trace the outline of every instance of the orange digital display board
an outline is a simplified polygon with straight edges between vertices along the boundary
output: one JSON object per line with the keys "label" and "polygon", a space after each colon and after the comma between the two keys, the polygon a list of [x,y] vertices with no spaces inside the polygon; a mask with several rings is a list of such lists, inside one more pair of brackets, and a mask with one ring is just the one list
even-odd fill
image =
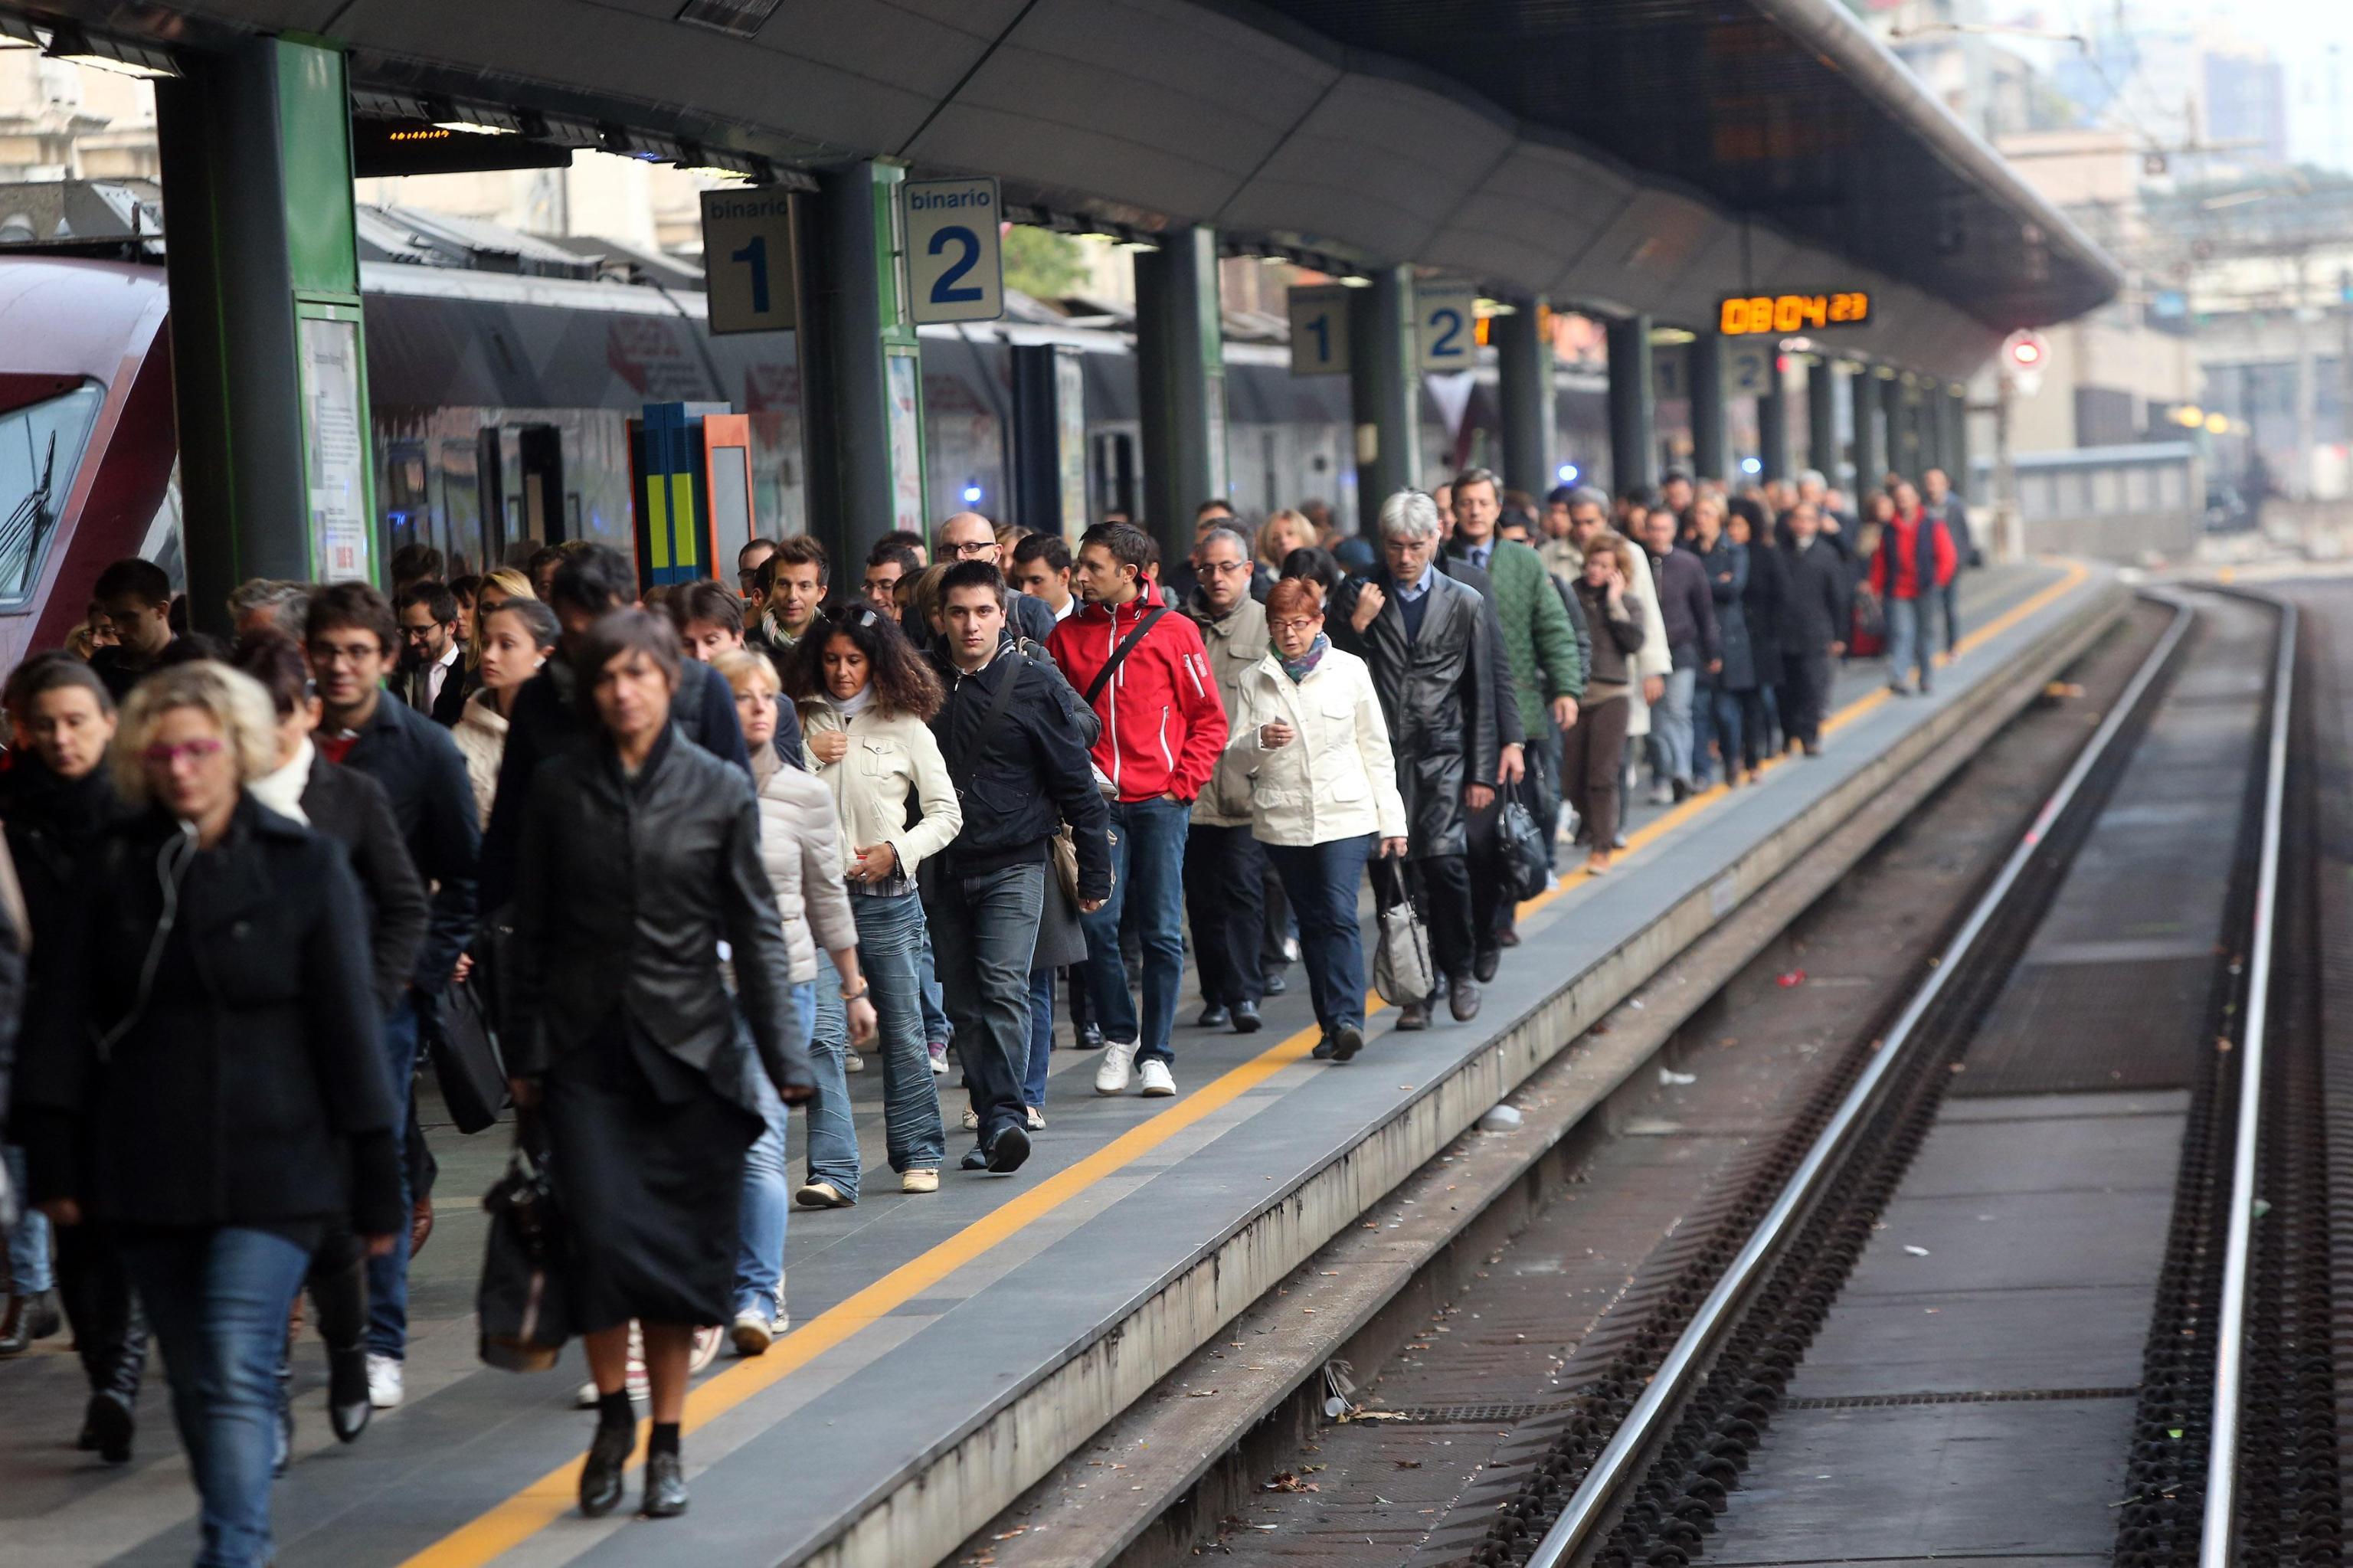
{"label": "orange digital display board", "polygon": [[1852,291],[1820,293],[1741,294],[1723,297],[1719,309],[1719,333],[1725,336],[1785,335],[1835,327],[1868,324],[1872,311],[1872,297],[1867,291]]}

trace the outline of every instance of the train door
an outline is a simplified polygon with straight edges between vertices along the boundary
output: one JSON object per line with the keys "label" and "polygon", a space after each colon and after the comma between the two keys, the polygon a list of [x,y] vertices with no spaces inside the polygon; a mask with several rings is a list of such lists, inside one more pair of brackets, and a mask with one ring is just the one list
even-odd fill
{"label": "train door", "polygon": [[553,424],[521,427],[517,432],[518,465],[520,479],[516,530],[503,544],[510,546],[524,538],[542,546],[561,542],[571,535],[566,526],[562,431]]}
{"label": "train door", "polygon": [[[1125,431],[1100,431],[1093,436],[1091,466],[1092,517],[1099,520],[1109,513],[1118,513],[1134,519],[1136,506],[1136,469],[1135,437]],[[1074,539],[1078,531],[1066,521]]]}

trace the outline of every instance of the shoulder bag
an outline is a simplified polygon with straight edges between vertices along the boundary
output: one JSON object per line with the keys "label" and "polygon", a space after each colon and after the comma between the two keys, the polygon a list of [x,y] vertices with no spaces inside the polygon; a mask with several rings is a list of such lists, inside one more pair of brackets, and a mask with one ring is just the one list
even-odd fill
{"label": "shoulder bag", "polygon": [[1425,1002],[1435,989],[1427,932],[1413,906],[1405,862],[1378,856],[1373,861],[1371,877],[1377,914],[1378,934],[1373,978],[1376,991],[1391,1005],[1404,1006]]}
{"label": "shoulder bag", "polygon": [[1515,904],[1537,897],[1545,892],[1552,875],[1551,846],[1522,797],[1525,785],[1505,790],[1496,826],[1501,854],[1504,890]]}
{"label": "shoulder bag", "polygon": [[572,1328],[566,1271],[565,1239],[536,1135],[536,1118],[527,1114],[518,1118],[516,1141],[508,1169],[482,1201],[491,1221],[478,1296],[479,1354],[486,1365],[514,1372],[541,1372],[554,1367]]}

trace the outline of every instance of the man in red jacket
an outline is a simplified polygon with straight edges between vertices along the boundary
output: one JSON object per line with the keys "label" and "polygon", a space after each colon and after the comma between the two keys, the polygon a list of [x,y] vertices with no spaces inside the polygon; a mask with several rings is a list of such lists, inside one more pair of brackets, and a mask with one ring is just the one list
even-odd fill
{"label": "man in red jacket", "polygon": [[1919,692],[1930,691],[1932,661],[1928,621],[1929,609],[1951,582],[1957,566],[1957,551],[1943,521],[1926,515],[1918,492],[1911,483],[1899,482],[1893,490],[1896,515],[1885,525],[1871,566],[1870,585],[1883,605],[1890,658],[1889,688],[1897,695],[1910,695],[1909,675],[1916,664]]}
{"label": "man in red jacket", "polygon": [[[1083,534],[1072,577],[1083,606],[1054,628],[1048,645],[1063,673],[1102,721],[1092,760],[1113,788],[1113,886],[1108,902],[1082,918],[1089,947],[1086,982],[1106,1040],[1095,1086],[1101,1095],[1125,1093],[1133,1073],[1145,1096],[1175,1095],[1170,1046],[1182,970],[1182,865],[1191,803],[1208,779],[1227,738],[1227,721],[1198,630],[1187,616],[1172,612],[1146,574],[1158,554],[1150,537],[1130,523],[1106,523]],[[1143,955],[1142,1016],[1128,991],[1120,943],[1123,906],[1132,901]]]}

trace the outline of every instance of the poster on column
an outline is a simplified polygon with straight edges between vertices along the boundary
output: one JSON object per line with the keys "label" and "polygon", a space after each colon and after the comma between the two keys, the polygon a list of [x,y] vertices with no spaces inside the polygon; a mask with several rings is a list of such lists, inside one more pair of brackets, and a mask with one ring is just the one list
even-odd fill
{"label": "poster on column", "polygon": [[305,314],[301,320],[307,485],[311,516],[313,570],[321,581],[364,579],[370,576],[367,480],[368,444],[362,429],[358,321]]}
{"label": "poster on column", "polygon": [[994,320],[1004,314],[1001,237],[1001,203],[997,181],[991,178],[910,182],[902,186],[913,321],[920,324]]}

